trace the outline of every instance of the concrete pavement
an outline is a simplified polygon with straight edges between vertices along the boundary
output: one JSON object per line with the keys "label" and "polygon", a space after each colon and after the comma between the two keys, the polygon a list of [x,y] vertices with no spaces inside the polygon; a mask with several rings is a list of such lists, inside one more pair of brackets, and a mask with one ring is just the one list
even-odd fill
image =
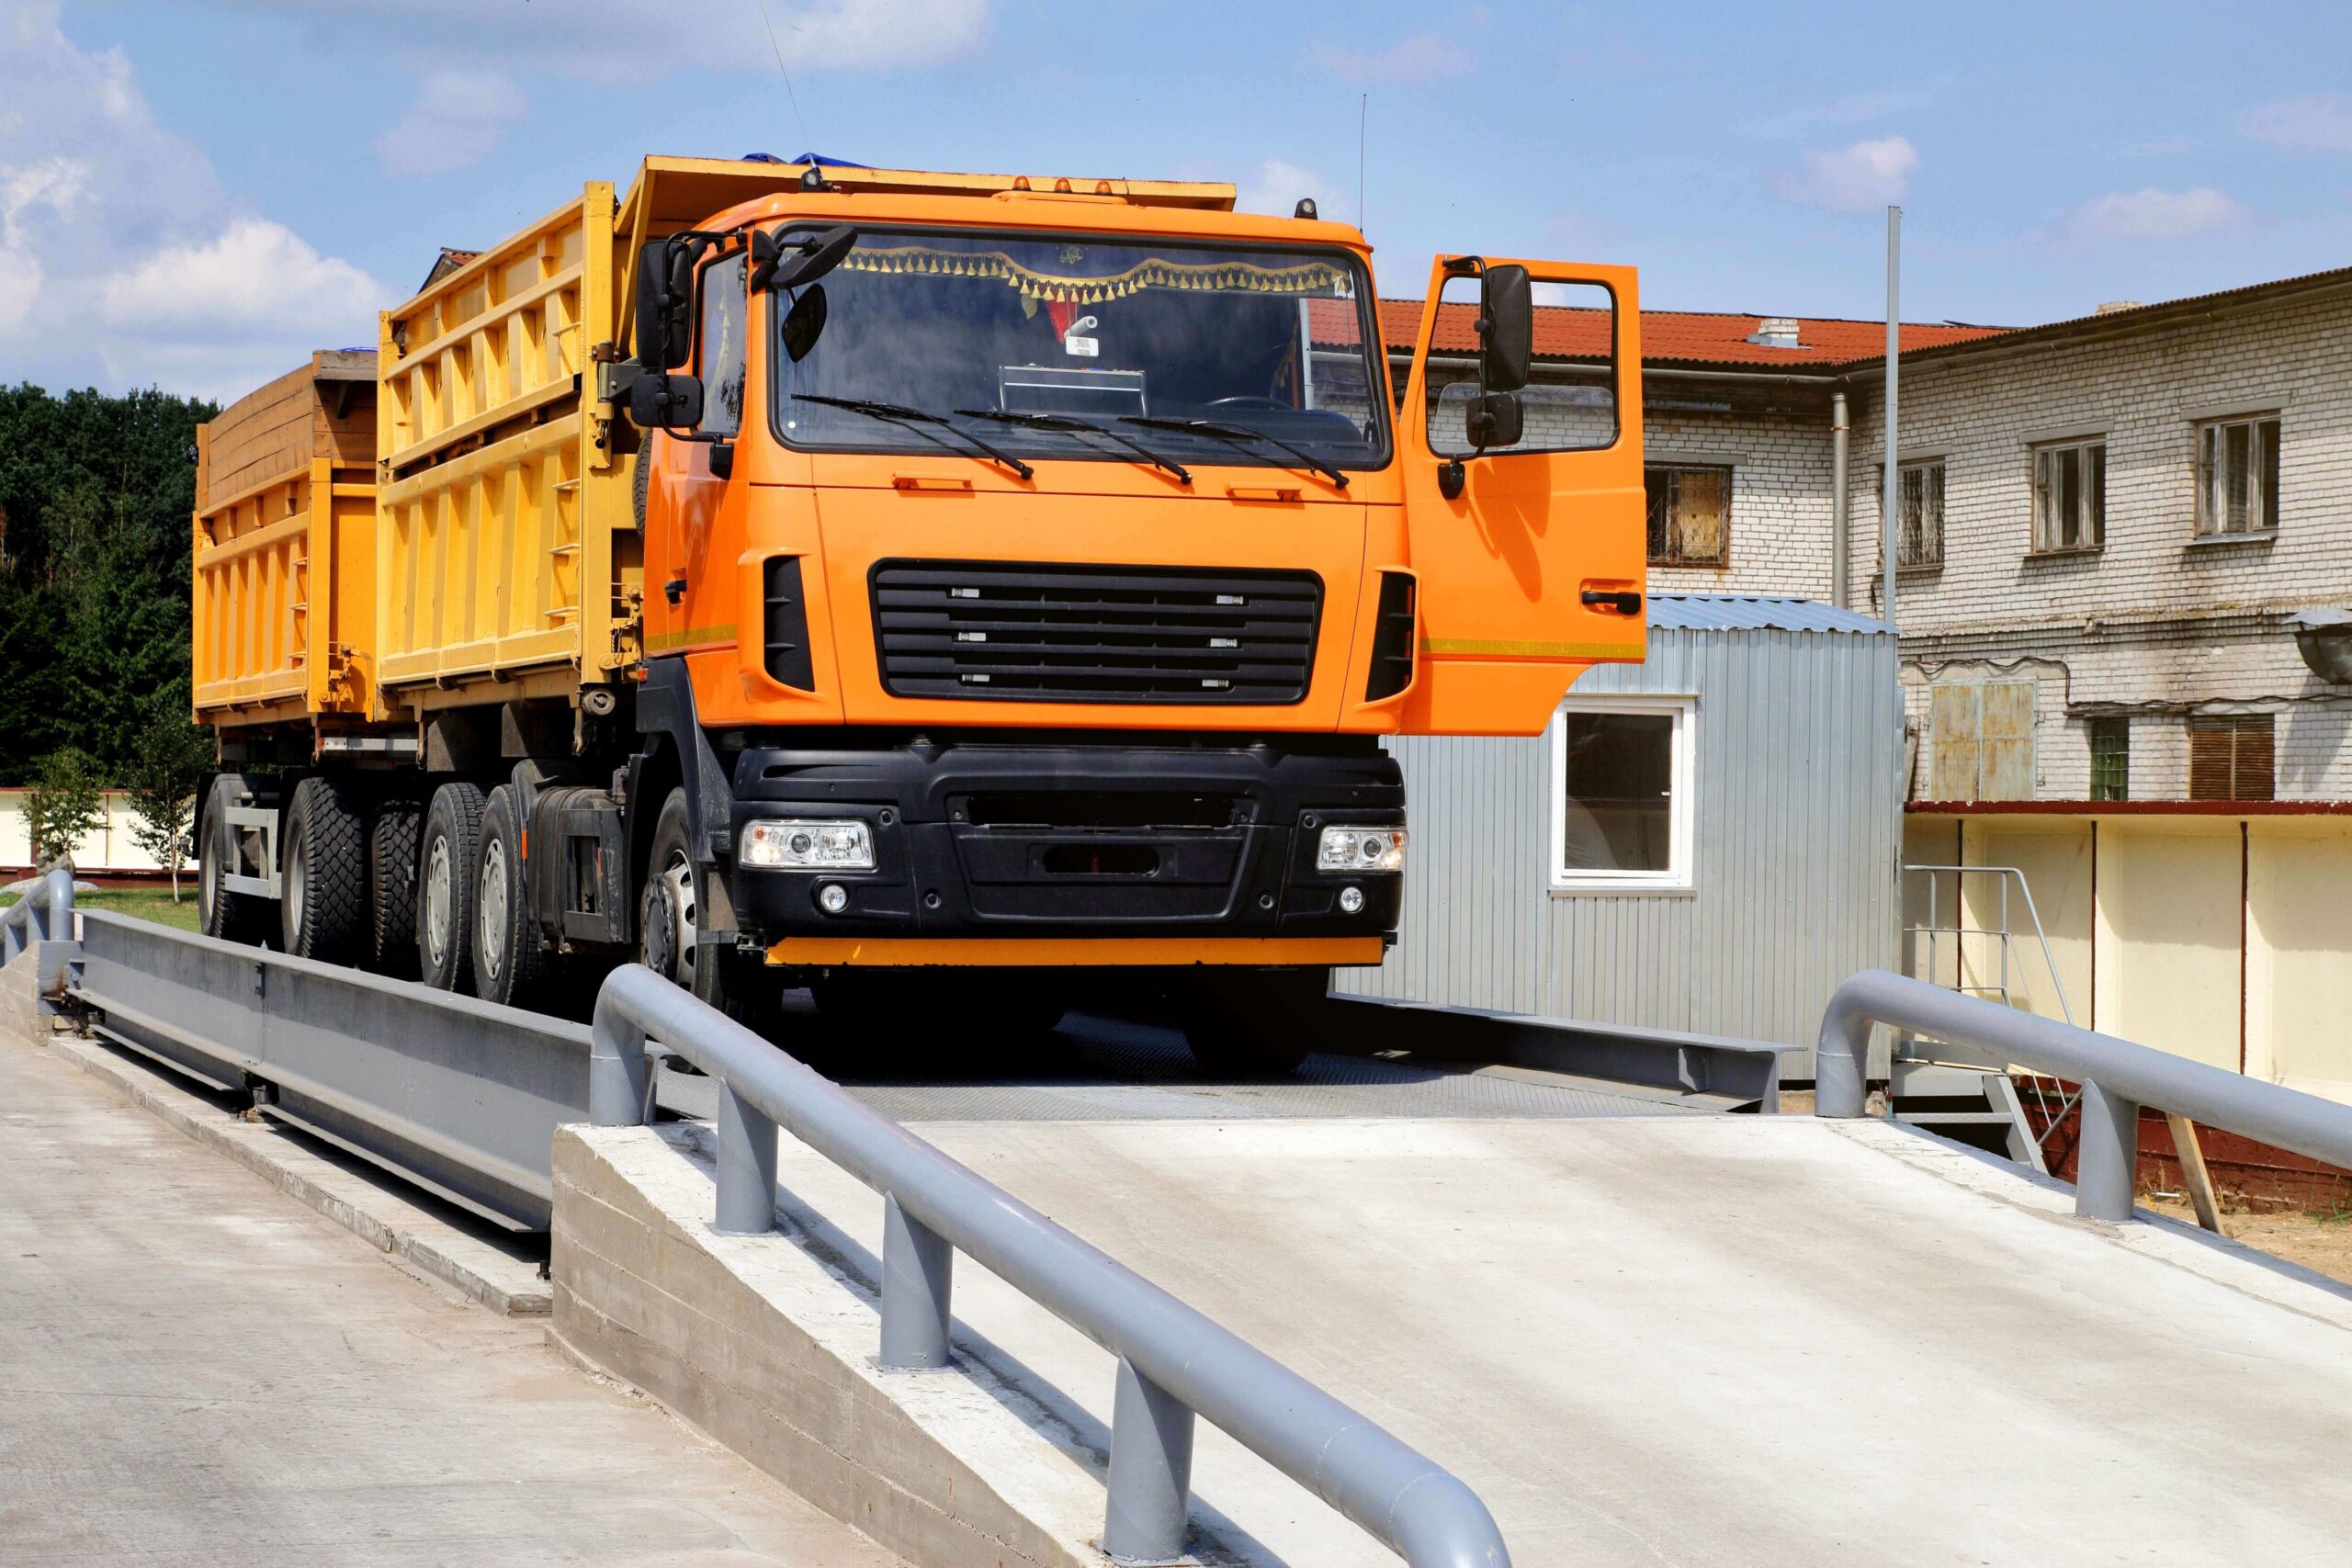
{"label": "concrete pavement", "polygon": [[799,1568],[883,1568],[897,1559],[654,1408],[560,1362],[536,1323],[503,1320],[395,1267],[345,1231],[110,1094],[73,1065],[0,1038],[0,1560],[12,1564],[595,1564],[782,1563]]}

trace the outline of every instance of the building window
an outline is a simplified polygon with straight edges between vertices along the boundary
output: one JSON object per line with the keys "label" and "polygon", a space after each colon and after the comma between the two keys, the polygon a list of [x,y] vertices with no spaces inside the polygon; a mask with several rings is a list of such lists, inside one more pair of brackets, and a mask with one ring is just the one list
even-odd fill
{"label": "building window", "polygon": [[1726,566],[1732,471],[1729,468],[1652,466],[1645,470],[1647,508],[1647,554],[1650,566]]}
{"label": "building window", "polygon": [[2039,553],[2100,547],[2103,543],[2106,461],[2104,439],[2040,447],[2034,451],[2034,504],[2033,549]]}
{"label": "building window", "polygon": [[2272,416],[2209,423],[2197,427],[2198,479],[2197,535],[2217,536],[2273,532],[2278,527],[2279,419]]}
{"label": "building window", "polygon": [[2089,720],[2090,783],[2089,798],[2094,801],[2124,801],[2129,799],[2129,719],[2124,717],[2105,717]]}
{"label": "building window", "polygon": [[1692,886],[1692,699],[1688,697],[1578,697],[1564,706],[1553,728],[1553,886],[1563,892],[1680,891]]}
{"label": "building window", "polygon": [[2195,801],[2267,801],[2275,798],[2273,715],[2192,716],[2188,722],[2190,762],[2189,798]]}
{"label": "building window", "polygon": [[1942,458],[1900,464],[1898,471],[1896,564],[1900,570],[1939,568],[1943,561],[1945,470]]}

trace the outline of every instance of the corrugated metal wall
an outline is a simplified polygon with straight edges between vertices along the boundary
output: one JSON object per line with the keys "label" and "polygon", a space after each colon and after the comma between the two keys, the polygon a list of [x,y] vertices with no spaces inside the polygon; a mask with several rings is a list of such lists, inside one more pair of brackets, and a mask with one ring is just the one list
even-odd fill
{"label": "corrugated metal wall", "polygon": [[1400,942],[1383,969],[1341,971],[1339,990],[1768,1040],[1804,1053],[1783,1063],[1792,1075],[1806,1076],[1822,1009],[1836,983],[1854,971],[1896,961],[1896,875],[1903,713],[1892,637],[1838,632],[1652,626],[1644,665],[1595,668],[1577,686],[1580,694],[1693,694],[1694,886],[1687,893],[1555,893],[1549,885],[1551,765],[1547,739],[1401,739],[1391,743],[1405,772],[1413,839]]}

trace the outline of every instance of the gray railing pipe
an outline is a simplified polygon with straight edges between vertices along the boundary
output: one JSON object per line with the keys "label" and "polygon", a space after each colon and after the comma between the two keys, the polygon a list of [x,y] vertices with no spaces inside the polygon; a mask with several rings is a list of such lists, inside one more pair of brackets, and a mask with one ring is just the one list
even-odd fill
{"label": "gray railing pipe", "polygon": [[[640,965],[616,969],[598,994],[592,1035],[590,1107],[597,1125],[639,1124],[650,1101],[649,1043],[683,1057],[718,1081],[748,1143],[783,1129],[876,1191],[887,1203],[881,1328],[885,1366],[942,1365],[948,1344],[949,1248],[963,1251],[1118,1359],[1104,1549],[1114,1560],[1143,1563],[1182,1556],[1193,1416],[1204,1418],[1328,1503],[1417,1568],[1508,1568],[1509,1553],[1489,1512],[1464,1483],[1365,1417],[749,1031]],[[725,1229],[761,1204],[772,1214],[774,1162],[721,1157],[717,1207]],[[754,1180],[767,1184],[757,1195],[729,1190]]]}
{"label": "gray railing pipe", "polygon": [[1824,1117],[1853,1118],[1864,1114],[1868,1042],[1874,1022],[1988,1052],[2018,1066],[2083,1085],[2082,1136],[2077,1152],[2077,1213],[2117,1223],[2132,1218],[2139,1109],[2149,1106],[2340,1167],[2352,1167],[2352,1107],[1884,971],[1871,969],[1849,977],[1834,993],[1823,1018],[1816,1052],[1816,1110]]}
{"label": "gray railing pipe", "polygon": [[62,994],[67,982],[63,959],[51,961],[47,944],[73,942],[76,935],[74,897],[74,877],[71,869],[57,866],[40,877],[13,906],[0,913],[0,963],[11,962],[31,946],[44,948],[43,966],[37,979],[41,997],[52,998]]}

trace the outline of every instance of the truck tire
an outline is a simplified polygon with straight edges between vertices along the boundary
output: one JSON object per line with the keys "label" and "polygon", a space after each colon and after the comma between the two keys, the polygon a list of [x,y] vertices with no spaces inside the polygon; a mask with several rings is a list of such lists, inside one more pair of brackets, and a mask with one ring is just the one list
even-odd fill
{"label": "truck tire", "polygon": [[1313,1004],[1328,993],[1330,975],[1327,968],[1294,970],[1203,970],[1178,981],[1177,1013],[1196,1067],[1206,1076],[1245,1081],[1285,1077],[1295,1072],[1314,1047]]}
{"label": "truck tire", "polygon": [[535,996],[548,959],[531,912],[527,871],[523,853],[523,831],[512,785],[501,785],[490,793],[480,820],[472,968],[475,993],[484,1000],[512,1006],[529,1006]]}
{"label": "truck tire", "polygon": [[685,793],[678,788],[668,795],[658,816],[649,854],[647,878],[639,899],[639,961],[736,1021],[764,1033],[772,1031],[780,1020],[781,980],[755,958],[698,942],[708,872],[693,863]]}
{"label": "truck tire", "polygon": [[250,944],[259,940],[266,925],[263,902],[250,895],[232,892],[220,886],[220,878],[238,868],[232,832],[225,818],[225,809],[243,803],[249,795],[242,775],[225,774],[214,779],[203,806],[198,834],[199,930],[208,936]]}
{"label": "truck tire", "polygon": [[422,811],[420,802],[396,797],[380,803],[369,831],[369,878],[372,917],[368,968],[393,978],[414,978],[417,973],[416,897]]}
{"label": "truck tire", "polygon": [[476,922],[475,897],[480,829],[485,796],[476,784],[460,781],[442,784],[430,799],[419,840],[416,931],[422,978],[439,988],[452,991],[466,987],[470,980],[472,935]]}
{"label": "truck tire", "polygon": [[339,964],[356,964],[362,955],[369,904],[368,855],[363,815],[345,784],[323,774],[303,778],[294,791],[285,825],[279,914],[284,953]]}

